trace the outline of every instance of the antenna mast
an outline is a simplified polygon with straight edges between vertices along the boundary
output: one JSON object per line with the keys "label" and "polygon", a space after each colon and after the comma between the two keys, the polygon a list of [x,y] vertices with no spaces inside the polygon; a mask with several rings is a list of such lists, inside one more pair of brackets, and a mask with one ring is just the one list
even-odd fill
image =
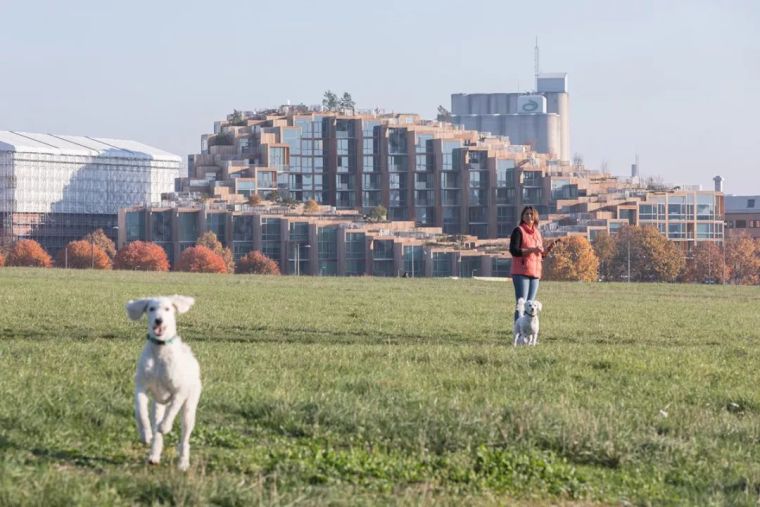
{"label": "antenna mast", "polygon": [[535,84],[535,89],[538,90],[539,63],[539,51],[538,40],[537,36],[535,41],[534,56],[534,62]]}

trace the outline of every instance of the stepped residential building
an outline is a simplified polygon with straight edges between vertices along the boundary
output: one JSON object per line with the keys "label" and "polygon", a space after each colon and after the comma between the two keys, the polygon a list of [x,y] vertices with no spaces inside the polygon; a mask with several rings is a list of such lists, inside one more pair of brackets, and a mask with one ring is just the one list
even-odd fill
{"label": "stepped residential building", "polygon": [[124,207],[161,201],[161,193],[170,192],[179,173],[180,157],[134,141],[71,136],[0,131],[0,245],[20,239],[35,239],[53,255],[70,241],[79,239],[98,228],[115,238],[118,210]]}
{"label": "stepped residential building", "polygon": [[189,158],[189,177],[178,181],[178,190],[185,194],[196,194],[231,203],[244,203],[250,195],[270,196],[278,193],[296,201],[314,200],[341,210],[357,210],[366,215],[379,204],[387,209],[390,221],[412,221],[419,227],[436,227],[451,235],[471,235],[485,240],[508,237],[523,206],[532,205],[540,211],[548,234],[584,234],[590,237],[602,230],[613,232],[624,224],[656,226],[667,238],[683,242],[685,249],[699,240],[723,241],[723,192],[680,189],[657,193],[640,187],[636,180],[627,181],[556,160],[549,155],[530,150],[527,146],[511,144],[509,139],[454,127],[447,123],[425,121],[414,115],[347,115],[334,113],[282,110],[242,114],[215,125],[215,132],[202,137],[202,153]]}
{"label": "stepped residential building", "polygon": [[299,114],[282,110],[250,115],[217,123],[214,134],[203,135],[201,154],[190,156],[188,165],[189,177],[179,181],[177,190],[183,193],[197,193],[231,202],[243,202],[251,193],[266,197],[278,192],[296,201],[313,200],[340,209],[356,209],[366,214],[379,205],[386,208],[389,221],[412,221],[423,227],[439,227],[447,234],[463,234],[486,238],[505,237],[510,233],[521,206],[532,203],[545,213],[551,207],[549,181],[543,176],[560,170],[559,162],[523,146],[510,144],[508,139],[464,130],[447,123],[423,121],[417,115],[347,115],[315,112]]}

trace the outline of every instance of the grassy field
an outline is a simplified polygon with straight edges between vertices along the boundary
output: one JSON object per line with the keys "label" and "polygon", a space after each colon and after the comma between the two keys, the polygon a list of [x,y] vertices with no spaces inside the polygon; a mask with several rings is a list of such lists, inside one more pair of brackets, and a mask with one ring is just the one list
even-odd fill
{"label": "grassy field", "polygon": [[[540,297],[544,304],[539,347],[511,348],[512,285],[474,280],[301,278],[14,269],[0,268],[0,505],[96,505],[171,504],[175,505],[554,504],[756,505],[760,484],[760,287],[542,283]],[[196,306],[180,319],[180,331],[201,362],[204,385],[192,446],[191,471],[176,472],[171,444],[160,467],[145,465],[146,449],[139,443],[132,415],[133,370],[144,341],[145,324],[127,321],[123,303],[133,297],[177,293],[196,296]],[[177,441],[176,426],[168,443]]]}

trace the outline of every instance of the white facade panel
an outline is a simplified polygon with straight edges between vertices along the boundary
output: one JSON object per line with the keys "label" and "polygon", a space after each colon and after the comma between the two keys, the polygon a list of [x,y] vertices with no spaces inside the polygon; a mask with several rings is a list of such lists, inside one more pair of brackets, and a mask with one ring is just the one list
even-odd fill
{"label": "white facade panel", "polygon": [[119,208],[160,201],[161,193],[174,191],[174,179],[179,176],[180,157],[132,141],[108,140],[80,137],[8,132],[0,132],[0,211],[34,213],[118,214]]}
{"label": "white facade panel", "polygon": [[517,114],[542,114],[547,112],[547,102],[545,97],[541,95],[523,95],[518,97],[517,102]]}

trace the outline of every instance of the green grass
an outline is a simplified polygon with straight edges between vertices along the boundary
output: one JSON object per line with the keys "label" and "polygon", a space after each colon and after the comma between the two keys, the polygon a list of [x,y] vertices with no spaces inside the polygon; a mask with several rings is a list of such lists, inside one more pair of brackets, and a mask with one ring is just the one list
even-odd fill
{"label": "green grass", "polygon": [[[760,335],[760,287],[541,283],[542,333],[538,348],[511,348],[512,284],[467,280],[262,277],[18,269],[0,270],[0,505],[172,505],[557,504],[755,505],[760,491],[760,362],[756,341]],[[132,415],[133,370],[144,340],[145,324],[127,321],[123,303],[132,297],[177,293],[196,296],[196,306],[180,319],[180,332],[200,360],[204,384],[188,474],[176,472],[172,445],[158,468],[145,465],[147,450],[139,443]],[[176,443],[176,426],[168,441]]]}

